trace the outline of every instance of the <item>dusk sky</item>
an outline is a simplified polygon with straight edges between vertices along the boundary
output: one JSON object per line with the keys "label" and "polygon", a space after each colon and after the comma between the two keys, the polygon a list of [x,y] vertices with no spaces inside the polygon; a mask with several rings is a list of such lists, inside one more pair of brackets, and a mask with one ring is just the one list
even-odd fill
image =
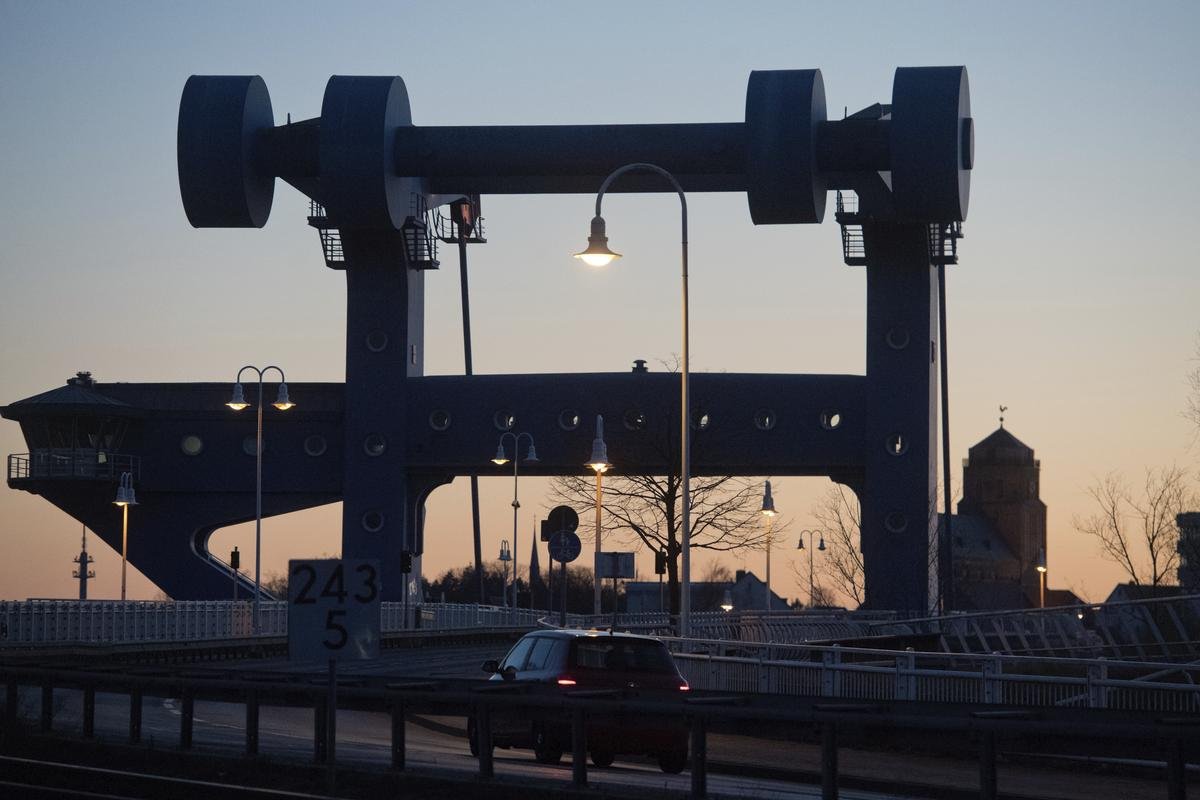
{"label": "dusk sky", "polygon": [[[343,380],[345,277],[325,267],[303,196],[279,181],[271,220],[263,230],[194,230],[183,215],[175,168],[179,95],[190,74],[260,74],[268,84],[277,122],[318,116],[330,74],[402,76],[417,124],[532,124],[742,121],[747,78],[753,69],[822,69],[831,118],[888,99],[896,66],[967,65],[977,137],[970,212],[948,287],[952,467],[956,491],[966,450],[997,427],[998,405],[1007,405],[1006,427],[1037,452],[1049,522],[1049,584],[1100,600],[1122,576],[1070,522],[1091,509],[1086,486],[1112,470],[1138,482],[1145,468],[1179,464],[1195,478],[1200,465],[1195,429],[1182,416],[1200,333],[1200,274],[1197,247],[1200,105],[1200,5],[1194,3],[707,3],[703,2],[503,3],[77,3],[0,1],[0,405],[55,388],[80,369],[108,381],[231,381],[241,364],[280,364],[291,382]],[[614,196],[604,204],[611,245],[626,256],[609,271],[587,270],[569,256],[584,246],[594,196],[484,197],[488,244],[470,250],[475,366],[479,373],[626,371],[637,357],[657,368],[679,350],[677,199],[664,195]],[[822,226],[753,226],[742,194],[690,194],[692,369],[700,372],[863,373],[866,282],[861,268],[844,266],[832,210]],[[0,598],[75,597],[70,560],[78,551],[80,524],[36,496],[3,488],[0,492]],[[449,249],[427,281],[426,374],[463,372],[456,255]],[[340,508],[332,506],[264,521],[264,572],[283,571],[287,560],[340,549]],[[467,562],[471,538],[468,483],[460,478],[428,503],[426,576]],[[485,557],[511,536],[510,478],[481,481]],[[809,510],[830,482],[816,478],[775,480],[776,505],[796,530],[815,526]],[[94,598],[119,595],[120,556],[93,538]],[[522,480],[521,562],[526,562],[534,513],[545,514],[545,480]],[[779,594],[805,594],[789,568],[796,540],[790,533],[772,563]],[[217,532],[213,550],[253,552],[253,524]],[[17,423],[0,420],[0,450],[26,452]],[[150,599],[157,589],[135,574],[129,596]],[[724,559],[762,574],[762,553]],[[701,577],[709,557],[699,555],[692,575]]]}

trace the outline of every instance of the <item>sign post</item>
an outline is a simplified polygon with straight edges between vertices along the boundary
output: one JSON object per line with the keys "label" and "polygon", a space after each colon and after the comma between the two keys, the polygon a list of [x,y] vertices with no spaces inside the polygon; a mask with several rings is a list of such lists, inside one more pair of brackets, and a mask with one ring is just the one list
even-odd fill
{"label": "sign post", "polygon": [[561,563],[560,584],[561,602],[560,627],[566,627],[567,595],[566,564],[578,558],[582,547],[579,537],[571,531],[561,530],[551,536],[549,546],[551,558]]}

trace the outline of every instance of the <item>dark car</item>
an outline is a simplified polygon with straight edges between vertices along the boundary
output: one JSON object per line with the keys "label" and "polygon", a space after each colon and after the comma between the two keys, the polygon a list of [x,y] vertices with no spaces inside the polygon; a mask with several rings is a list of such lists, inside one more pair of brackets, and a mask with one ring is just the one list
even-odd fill
{"label": "dark car", "polygon": [[[677,696],[689,690],[664,643],[652,637],[584,630],[548,630],[527,634],[515,644],[501,662],[488,661],[482,665],[493,681],[533,682],[557,686],[565,693],[582,690],[610,689],[628,693]],[[662,771],[674,774],[682,771],[687,765],[687,730],[681,718],[627,720],[615,715],[608,718],[588,719],[587,740],[592,762],[601,768],[611,765],[616,755],[647,755],[657,759]],[[570,722],[564,718],[534,714],[492,712],[492,740],[494,746],[532,748],[539,763],[557,763],[571,747]],[[468,733],[472,755],[478,755],[477,730],[474,718],[468,718]]]}

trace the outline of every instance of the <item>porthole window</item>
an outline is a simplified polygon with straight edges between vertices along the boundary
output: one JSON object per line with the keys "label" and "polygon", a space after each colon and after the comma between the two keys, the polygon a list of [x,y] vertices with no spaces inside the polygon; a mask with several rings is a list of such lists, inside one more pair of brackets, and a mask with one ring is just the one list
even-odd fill
{"label": "porthole window", "polygon": [[[256,437],[252,435],[244,437],[242,444],[242,449],[245,454],[249,456],[256,456]],[[267,442],[264,437],[262,444],[262,452],[265,453],[267,446]]]}
{"label": "porthole window", "polygon": [[760,409],[754,413],[754,424],[757,429],[764,431],[768,431],[773,429],[777,422],[777,417],[774,411],[767,409]]}
{"label": "porthole window", "polygon": [[822,427],[828,430],[834,430],[840,426],[842,419],[839,412],[832,410],[826,410],[821,413],[820,418],[820,423]]}
{"label": "porthole window", "polygon": [[384,516],[381,512],[374,510],[365,512],[361,519],[361,523],[364,530],[374,533],[380,531],[384,525]]}
{"label": "porthole window", "polygon": [[581,419],[579,413],[573,410],[568,409],[560,412],[558,419],[558,423],[561,429],[565,431],[572,431],[578,429]]}
{"label": "porthole window", "polygon": [[429,416],[429,424],[432,429],[436,431],[445,431],[451,426],[451,415],[447,411],[439,409],[432,412]]}
{"label": "porthole window", "polygon": [[909,441],[906,437],[898,433],[894,433],[887,438],[886,443],[887,452],[891,455],[896,456],[900,456],[907,452]]}
{"label": "porthole window", "polygon": [[310,456],[315,457],[323,455],[327,449],[327,439],[323,436],[316,433],[305,438],[303,445],[305,453]]}
{"label": "porthole window", "polygon": [[387,348],[389,338],[385,332],[380,330],[373,330],[367,333],[365,340],[367,349],[371,352],[376,353],[381,352]]}
{"label": "porthole window", "polygon": [[901,533],[906,529],[908,524],[906,515],[901,512],[893,511],[886,515],[884,521],[885,526],[891,533]]}
{"label": "porthole window", "polygon": [[630,409],[625,412],[623,416],[623,424],[626,429],[632,431],[639,431],[645,429],[647,422],[646,414],[636,409]]}
{"label": "porthole window", "polygon": [[377,433],[371,433],[366,436],[363,443],[363,447],[364,451],[368,456],[375,457],[382,455],[385,451],[387,446],[385,438],[381,435]]}
{"label": "porthole window", "polygon": [[889,347],[895,350],[901,350],[907,347],[910,342],[910,336],[908,330],[902,326],[897,326],[889,329],[886,334],[885,339]]}
{"label": "porthole window", "polygon": [[203,440],[197,435],[191,434],[183,437],[180,443],[181,450],[185,455],[192,456],[197,456],[203,451],[204,445]]}
{"label": "porthole window", "polygon": [[511,411],[505,410],[500,410],[495,412],[493,419],[495,428],[500,431],[508,431],[515,427],[516,423],[516,417]]}
{"label": "porthole window", "polygon": [[692,411],[690,423],[693,430],[702,431],[709,427],[711,420],[711,416],[708,412],[701,410]]}

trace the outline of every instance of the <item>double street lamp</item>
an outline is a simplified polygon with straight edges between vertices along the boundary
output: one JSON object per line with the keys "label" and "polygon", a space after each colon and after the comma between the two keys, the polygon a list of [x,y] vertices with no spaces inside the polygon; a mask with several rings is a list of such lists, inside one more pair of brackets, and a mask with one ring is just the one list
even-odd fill
{"label": "double street lamp", "polygon": [[277,410],[284,411],[294,408],[295,404],[290,401],[285,377],[281,368],[271,365],[261,369],[248,364],[239,370],[236,377],[231,399],[226,405],[234,411],[239,412],[249,407],[250,403],[246,401],[241,380],[242,375],[247,369],[252,371],[258,375],[257,422],[255,446],[256,468],[255,588],[253,600],[253,629],[256,634],[259,630],[259,606],[261,590],[261,531],[262,509],[262,466],[263,444],[263,382],[265,374],[271,370],[277,371],[281,377],[276,399],[272,404]]}
{"label": "double street lamp", "polygon": [[808,554],[809,560],[809,602],[808,606],[810,611],[814,606],[815,594],[815,590],[813,566],[813,544],[812,540],[814,536],[819,536],[819,544],[815,549],[822,551],[826,551],[826,547],[823,537],[823,533],[818,530],[801,530],[797,549],[802,550],[806,549],[804,543],[804,536],[808,534],[809,540]]}
{"label": "double street lamp", "polygon": [[511,614],[515,617],[517,605],[517,563],[518,541],[518,511],[520,507],[518,496],[518,476],[520,459],[519,448],[521,438],[527,438],[529,443],[525,461],[535,464],[538,460],[532,435],[526,432],[516,433],[507,431],[501,434],[496,453],[492,460],[496,464],[502,466],[509,461],[504,449],[505,440],[510,437],[513,439],[513,465],[514,491],[512,503],[513,513],[513,529],[512,552],[513,570]]}
{"label": "double street lamp", "polygon": [[603,196],[613,182],[623,174],[633,171],[647,171],[655,173],[666,179],[679,196],[681,208],[682,342],[680,423],[681,427],[681,476],[682,498],[681,552],[682,556],[680,636],[687,636],[689,631],[690,613],[690,412],[688,400],[689,378],[687,205],[685,195],[679,183],[671,173],[657,165],[645,163],[632,163],[618,168],[606,177],[599,189],[587,248],[575,256],[591,266],[604,267],[621,256],[608,248],[605,223],[601,213]]}
{"label": "double street lamp", "polygon": [[596,477],[595,510],[595,520],[596,536],[595,540],[596,568],[593,573],[594,583],[594,601],[593,614],[599,616],[601,612],[601,582],[598,576],[598,557],[601,551],[602,513],[602,476],[612,466],[608,461],[607,447],[604,439],[603,418],[600,414],[596,416],[596,435],[593,441],[592,453],[586,466],[594,470]]}
{"label": "double street lamp", "polygon": [[771,482],[765,481],[761,512],[766,520],[766,552],[765,583],[766,597],[765,608],[768,612],[772,610],[771,574],[771,557],[773,544],[772,527],[773,517],[777,515],[771,491]]}

